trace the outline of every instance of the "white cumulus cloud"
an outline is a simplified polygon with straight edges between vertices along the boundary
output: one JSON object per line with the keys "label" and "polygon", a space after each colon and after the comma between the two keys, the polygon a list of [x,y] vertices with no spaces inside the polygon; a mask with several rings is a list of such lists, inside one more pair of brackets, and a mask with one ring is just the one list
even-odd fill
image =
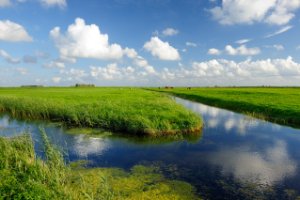
{"label": "white cumulus cloud", "polygon": [[224,52],[225,54],[233,56],[253,56],[259,54],[260,54],[261,51],[260,48],[257,47],[249,48],[247,46],[243,45],[240,46],[235,48],[233,46],[229,45],[228,44],[222,52],[221,50],[214,48],[212,48],[208,50],[208,54],[211,55],[220,55]]}
{"label": "white cumulus cloud", "polygon": [[109,39],[107,34],[102,34],[98,26],[94,24],[86,25],[84,20],[80,18],[76,18],[75,23],[69,26],[65,34],[62,34],[59,27],[56,27],[50,31],[50,35],[54,41],[59,51],[62,58],[69,58],[73,59],[82,58],[107,59],[118,59],[122,58],[123,54],[123,50],[120,45],[116,44],[109,44]]}
{"label": "white cumulus cloud", "polygon": [[[165,67],[151,73],[151,67],[147,62],[143,62],[139,67],[137,64],[121,66],[120,63],[112,63],[102,66],[91,66],[89,70],[79,69],[69,69],[71,70],[62,69],[59,77],[64,77],[59,80],[64,83],[68,82],[73,84],[77,82],[90,83],[107,83],[110,85],[128,84],[141,85],[179,85],[192,85],[196,86],[211,85],[221,85],[225,86],[232,85],[282,85],[299,85],[300,75],[300,63],[296,62],[291,56],[286,58],[274,59],[251,60],[249,59],[238,62],[233,60],[221,59],[215,59],[199,62],[192,62],[191,66],[180,65],[180,66],[171,68]],[[241,126],[239,128],[241,132],[245,129]],[[211,125],[215,124],[216,122],[211,121]],[[227,126],[231,127],[230,122]]]}
{"label": "white cumulus cloud", "polygon": [[212,48],[208,50],[208,54],[211,55],[220,55],[221,53],[221,51],[220,50],[215,48]]}
{"label": "white cumulus cloud", "polygon": [[125,48],[124,51],[123,51],[126,56],[132,59],[136,58],[138,55],[138,53],[134,50],[136,49],[129,48]]}
{"label": "white cumulus cloud", "polygon": [[267,17],[265,21],[270,24],[273,24],[282,25],[286,24],[291,21],[290,20],[294,18],[295,16],[294,12],[298,9],[300,8],[300,0],[277,0],[276,4],[272,13]]}
{"label": "white cumulus cloud", "polygon": [[230,45],[227,45],[225,48],[225,52],[229,55],[236,56],[234,55],[247,56],[251,56],[259,54],[261,51],[260,49],[256,47],[254,48],[248,48],[244,45],[238,46],[240,47],[235,48]]}
{"label": "white cumulus cloud", "polygon": [[178,34],[179,32],[179,31],[173,28],[166,28],[166,29],[162,31],[162,34],[165,36],[173,36]]}
{"label": "white cumulus cloud", "polygon": [[146,59],[139,55],[138,54],[134,49],[130,48],[126,48],[124,49],[124,53],[128,58],[132,59],[134,65],[138,66],[138,67],[142,68],[148,72],[149,73],[155,73],[155,71],[154,67],[150,65]]}
{"label": "white cumulus cloud", "polygon": [[28,34],[25,28],[19,24],[16,23],[8,20],[0,20],[0,40],[12,42],[22,42],[20,41],[28,42],[32,41],[32,37]]}
{"label": "white cumulus cloud", "polygon": [[43,5],[47,7],[52,7],[57,6],[61,8],[63,8],[67,6],[67,4],[66,0],[40,0],[42,4]]}
{"label": "white cumulus cloud", "polygon": [[193,62],[191,73],[192,74],[199,77],[212,76],[216,76],[239,77],[243,76],[244,77],[254,77],[261,76],[259,77],[269,76],[273,77],[279,76],[277,77],[283,76],[281,77],[288,76],[300,76],[300,64],[294,61],[292,57],[289,57],[285,59],[272,59],[258,60],[254,61],[248,60],[240,62],[236,62],[231,60],[221,59],[215,60],[211,60],[204,62]]}
{"label": "white cumulus cloud", "polygon": [[153,67],[150,65],[148,63],[145,59],[139,56],[136,58],[136,62],[140,60],[140,63],[136,63],[135,62],[133,66],[121,66],[117,63],[112,63],[108,64],[105,66],[91,66],[90,69],[90,77],[94,79],[94,80],[103,81],[109,81],[113,82],[118,81],[127,82],[135,81],[133,82],[144,80],[148,81],[152,79],[153,77],[157,77],[158,75]]}
{"label": "white cumulus cloud", "polygon": [[222,59],[216,59],[200,62],[193,62],[191,67],[170,68],[165,68],[157,73],[158,82],[162,82],[166,84],[179,85],[191,85],[198,86],[209,85],[207,86],[216,85],[223,85],[221,86],[235,85],[239,86],[244,85],[293,85],[299,83],[300,73],[300,63],[294,61],[292,57],[288,57],[284,59],[273,59],[251,60],[249,59],[244,61],[238,62],[232,60]]}
{"label": "white cumulus cloud", "polygon": [[164,42],[162,41],[157,37],[152,37],[149,41],[144,44],[144,49],[150,52],[153,56],[157,57],[162,60],[166,60],[173,61],[180,60],[180,55],[177,49],[171,46],[168,42]]}
{"label": "white cumulus cloud", "polygon": [[130,66],[126,67],[120,67],[115,63],[111,63],[113,64],[109,64],[105,67],[100,67],[92,66],[90,67],[91,71],[90,73],[92,77],[102,80],[116,80],[121,79],[125,77],[128,78],[134,74],[135,70],[134,68]]}
{"label": "white cumulus cloud", "polygon": [[271,24],[282,25],[289,23],[291,19],[295,18],[295,13],[300,7],[300,0],[250,0],[222,0],[221,5],[213,8],[210,11],[214,19],[225,25],[240,24],[252,24],[256,22],[262,22]]}

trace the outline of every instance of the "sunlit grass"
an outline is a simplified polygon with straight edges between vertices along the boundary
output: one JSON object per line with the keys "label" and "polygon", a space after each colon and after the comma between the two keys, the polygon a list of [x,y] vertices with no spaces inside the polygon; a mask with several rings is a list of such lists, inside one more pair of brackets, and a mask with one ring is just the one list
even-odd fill
{"label": "sunlit grass", "polygon": [[54,150],[50,144],[46,144],[47,153],[47,159],[44,161],[36,159],[32,141],[29,135],[25,135],[9,139],[0,137],[0,195],[0,199],[55,199],[63,198],[67,193],[64,186],[65,186],[67,179],[68,168],[65,167],[62,157],[59,151]]}
{"label": "sunlit grass", "polygon": [[154,89],[156,90],[169,93],[180,97],[204,103],[210,105],[229,109],[235,111],[242,112],[255,117],[261,118],[282,124],[285,124],[293,126],[300,127],[300,88],[192,88],[190,91],[186,88],[176,88],[171,90],[161,89],[162,90]]}
{"label": "sunlit grass", "polygon": [[135,166],[128,172],[121,169],[111,168],[101,168],[87,169],[83,167],[85,161],[73,163],[69,166],[64,163],[62,154],[50,144],[46,135],[41,129],[45,147],[45,152],[46,156],[45,160],[38,159],[34,152],[32,140],[29,135],[25,135],[13,138],[0,138],[0,199],[51,199],[55,200],[68,199],[89,199],[136,200],[140,199],[177,200],[200,199],[196,196],[194,187],[185,182],[167,179],[160,173],[158,168],[142,166],[141,165]]}
{"label": "sunlit grass", "polygon": [[156,136],[164,134],[178,134],[194,132],[199,132],[202,126],[202,121],[200,117],[177,104],[169,97],[163,94],[136,88],[0,88],[0,111],[8,113],[14,117],[25,119],[33,119],[50,120],[54,122],[61,122],[70,127],[84,127],[101,128],[118,132],[125,132],[133,134],[138,134]]}

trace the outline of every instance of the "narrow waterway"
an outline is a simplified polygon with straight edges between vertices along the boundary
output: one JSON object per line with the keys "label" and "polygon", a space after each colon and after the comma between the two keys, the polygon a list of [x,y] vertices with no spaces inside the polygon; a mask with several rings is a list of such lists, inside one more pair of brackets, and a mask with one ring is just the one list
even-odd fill
{"label": "narrow waterway", "polygon": [[88,167],[115,167],[128,169],[137,164],[154,165],[161,167],[163,173],[170,178],[184,180],[194,185],[201,196],[207,199],[295,199],[300,192],[300,130],[274,124],[229,111],[178,98],[174,98],[177,102],[197,113],[204,118],[205,125],[202,134],[192,140],[186,140],[182,139],[178,141],[160,140],[147,140],[114,135],[107,133],[97,135],[97,131],[93,129],[94,135],[79,134],[88,130],[67,130],[57,125],[33,122],[29,123],[12,119],[7,116],[0,117],[0,136],[13,136],[26,132],[31,133],[35,144],[35,150],[39,156],[44,156],[39,127],[43,127],[51,141],[64,151],[67,162],[79,160],[89,160]]}

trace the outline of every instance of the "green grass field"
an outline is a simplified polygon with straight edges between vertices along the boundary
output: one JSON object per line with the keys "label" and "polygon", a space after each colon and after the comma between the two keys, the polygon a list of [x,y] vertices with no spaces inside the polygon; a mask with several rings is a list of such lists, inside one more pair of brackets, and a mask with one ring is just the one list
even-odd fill
{"label": "green grass field", "polygon": [[32,141],[29,135],[25,135],[13,138],[6,138],[0,137],[0,199],[12,199],[16,200],[37,199],[46,200],[50,199],[57,200],[66,199],[64,200],[95,199],[124,200],[151,200],[154,198],[160,200],[181,200],[198,199],[195,193],[194,187],[185,182],[165,178],[156,167],[135,166],[128,172],[120,169],[112,168],[101,168],[87,169],[83,168],[82,164],[74,163],[67,165],[64,163],[62,154],[54,147],[50,144],[46,135],[42,132],[44,138],[46,159],[42,160],[36,157],[34,150]]}
{"label": "green grass field", "polygon": [[248,114],[274,122],[296,127],[300,127],[300,88],[192,88],[189,90],[186,88],[176,88],[174,89],[152,89],[158,91],[165,92],[187,99],[204,103],[210,105]]}
{"label": "green grass field", "polygon": [[160,93],[134,88],[0,88],[0,112],[5,112],[17,118],[28,119],[50,120],[54,122],[62,122],[70,127],[84,127],[101,128],[113,131],[155,136],[166,135],[171,135],[177,133],[183,133],[200,132],[202,125],[202,121],[200,117],[186,109],[165,95]]}

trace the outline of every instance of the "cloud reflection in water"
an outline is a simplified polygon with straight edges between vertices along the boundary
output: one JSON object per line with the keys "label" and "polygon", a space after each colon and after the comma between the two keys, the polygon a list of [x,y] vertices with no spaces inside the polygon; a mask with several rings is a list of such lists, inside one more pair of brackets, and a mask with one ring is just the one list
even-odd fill
{"label": "cloud reflection in water", "polygon": [[247,116],[238,114],[230,111],[208,106],[203,104],[193,102],[177,98],[176,99],[177,102],[182,104],[197,113],[200,113],[204,119],[205,123],[205,125],[209,128],[224,127],[224,128],[227,132],[231,132],[232,130],[236,130],[237,133],[241,135],[245,135],[246,134],[248,129],[257,127],[259,125],[259,121],[254,118]]}
{"label": "cloud reflection in water", "polygon": [[0,119],[0,129],[4,129],[9,127],[10,123],[9,122],[9,117],[5,116],[1,118]]}
{"label": "cloud reflection in water", "polygon": [[260,153],[251,151],[250,147],[234,148],[235,149],[226,148],[222,149],[218,152],[210,154],[210,161],[214,164],[222,167],[222,172],[224,175],[233,174],[235,178],[240,180],[253,182],[261,184],[269,185],[273,185],[277,182],[281,181],[286,177],[291,177],[295,175],[297,167],[296,161],[292,160],[289,155],[287,150],[286,143],[283,141],[279,140],[274,143],[274,146],[268,148],[263,152],[262,150]]}
{"label": "cloud reflection in water", "polygon": [[73,148],[77,155],[81,157],[86,157],[93,154],[102,155],[105,151],[109,149],[110,147],[109,141],[108,141],[103,138],[101,138],[87,137],[83,135],[79,135],[75,137],[75,142]]}

